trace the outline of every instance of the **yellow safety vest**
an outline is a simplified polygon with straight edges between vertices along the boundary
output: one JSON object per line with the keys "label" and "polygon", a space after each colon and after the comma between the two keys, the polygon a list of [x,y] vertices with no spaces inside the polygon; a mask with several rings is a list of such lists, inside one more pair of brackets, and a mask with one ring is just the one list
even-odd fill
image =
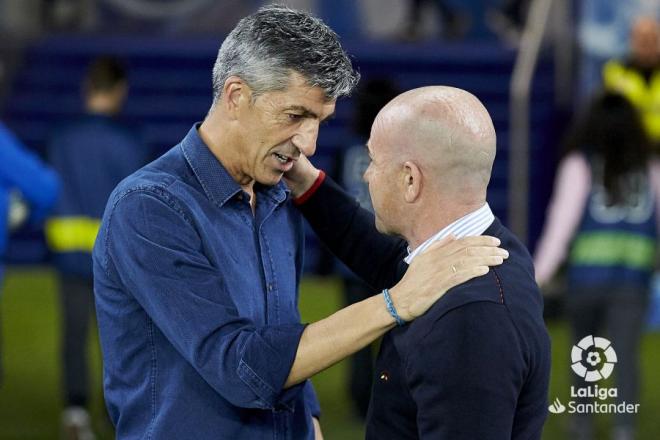
{"label": "yellow safety vest", "polygon": [[647,132],[651,140],[656,144],[660,142],[660,71],[654,71],[648,83],[645,79],[637,70],[625,66],[617,61],[610,61],[603,67],[603,80],[605,89],[611,91],[618,92],[627,98],[640,112]]}
{"label": "yellow safety vest", "polygon": [[100,227],[100,219],[81,216],[71,217],[58,217],[47,219],[45,226],[45,235],[49,248],[56,252],[86,252],[91,253]]}

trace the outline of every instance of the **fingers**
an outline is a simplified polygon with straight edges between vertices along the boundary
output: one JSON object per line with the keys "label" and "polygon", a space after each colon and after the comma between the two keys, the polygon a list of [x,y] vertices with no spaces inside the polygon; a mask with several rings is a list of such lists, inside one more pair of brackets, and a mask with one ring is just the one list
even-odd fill
{"label": "fingers", "polygon": [[489,267],[484,265],[485,266],[476,266],[470,267],[464,270],[457,271],[453,276],[449,278],[447,282],[448,286],[446,291],[443,294],[450,289],[466,282],[472,279],[485,275],[489,272]]}
{"label": "fingers", "polygon": [[447,255],[459,252],[466,252],[466,249],[489,247],[492,248],[500,245],[501,243],[498,238],[489,236],[475,236],[473,237],[466,237],[459,239],[445,239],[434,243],[426,249],[420,255],[427,253],[441,253]]}
{"label": "fingers", "polygon": [[458,247],[467,247],[490,246],[499,246],[502,242],[496,237],[486,235],[477,236],[465,237],[456,240],[452,243]]}
{"label": "fingers", "polygon": [[489,267],[497,266],[503,264],[504,260],[502,256],[497,255],[493,256],[487,256],[467,257],[460,260],[453,264],[449,265],[445,272],[448,273],[447,282],[447,290],[474,278],[485,275],[489,272]]}
{"label": "fingers", "polygon": [[483,266],[497,266],[503,264],[505,258],[500,255],[486,255],[484,256],[474,256],[461,258],[450,264],[450,269],[453,265],[457,270],[463,270],[468,269],[472,267]]}
{"label": "fingers", "polygon": [[504,258],[508,258],[509,252],[505,249],[499,247],[485,246],[481,246],[477,247],[471,247],[465,248],[463,252],[458,252],[453,255],[460,255],[462,254],[469,257],[476,256],[500,256]]}
{"label": "fingers", "polygon": [[[412,264],[420,264],[429,263],[440,266],[444,265],[448,266],[455,265],[463,261],[470,261],[474,258],[498,257],[506,260],[509,256],[509,252],[502,248],[491,246],[455,247],[453,242],[445,246],[429,247],[426,251],[422,253],[414,260]],[[503,264],[500,262],[494,264]]]}
{"label": "fingers", "polygon": [[449,290],[465,282],[488,273],[490,267],[501,265],[509,255],[507,251],[498,247],[500,240],[494,237],[486,236],[477,236],[457,240],[449,238],[431,245],[413,261],[405,276],[397,286],[402,288],[396,299],[399,303],[396,310],[401,305],[403,311],[398,313],[405,320],[411,320],[423,313],[436,301]]}

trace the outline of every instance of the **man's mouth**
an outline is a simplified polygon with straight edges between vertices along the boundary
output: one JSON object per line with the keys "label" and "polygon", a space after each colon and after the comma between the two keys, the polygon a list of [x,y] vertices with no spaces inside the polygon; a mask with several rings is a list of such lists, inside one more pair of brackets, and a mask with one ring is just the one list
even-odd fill
{"label": "man's mouth", "polygon": [[283,164],[286,164],[292,161],[296,160],[296,159],[282,154],[280,153],[275,152],[273,154],[278,161]]}

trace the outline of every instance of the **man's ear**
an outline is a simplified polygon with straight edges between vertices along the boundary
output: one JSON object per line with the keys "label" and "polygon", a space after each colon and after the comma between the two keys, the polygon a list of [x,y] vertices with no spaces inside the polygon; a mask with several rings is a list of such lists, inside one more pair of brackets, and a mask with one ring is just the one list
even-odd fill
{"label": "man's ear", "polygon": [[406,161],[403,165],[403,174],[404,196],[406,203],[413,203],[420,197],[422,188],[422,174],[420,168],[414,162]]}
{"label": "man's ear", "polygon": [[220,104],[225,110],[231,119],[237,119],[240,111],[244,106],[250,102],[252,92],[248,85],[238,76],[231,76],[226,79],[224,84],[222,96]]}

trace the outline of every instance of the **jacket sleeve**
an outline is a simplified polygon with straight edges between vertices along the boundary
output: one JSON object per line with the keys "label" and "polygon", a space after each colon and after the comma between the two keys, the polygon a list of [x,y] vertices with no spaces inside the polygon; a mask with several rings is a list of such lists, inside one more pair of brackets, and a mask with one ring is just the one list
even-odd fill
{"label": "jacket sleeve", "polygon": [[[105,242],[101,264],[107,275],[134,297],[149,317],[175,348],[216,391],[235,406],[247,408],[276,409],[283,405],[289,407],[304,387],[304,382],[288,389],[283,388],[293,363],[304,325],[298,324],[259,326],[240,314],[229,292],[225,291],[222,268],[213,266],[204,254],[202,241],[185,209],[168,194],[146,190],[136,190],[119,199],[113,206],[99,239]],[[244,295],[257,295],[261,292],[243,292]]]}
{"label": "jacket sleeve", "polygon": [[377,231],[373,214],[359,206],[359,203],[338,186],[330,177],[326,177],[319,187],[299,208],[323,244],[358,276],[376,290],[391,287],[398,282],[407,269],[407,265],[403,260],[407,253],[407,247],[404,240],[382,234]]}
{"label": "jacket sleeve", "polygon": [[475,302],[453,309],[437,320],[431,329],[409,355],[406,366],[408,385],[418,410],[417,418],[419,440],[464,438],[486,440],[511,438],[517,399],[523,378],[522,363],[516,334],[513,324],[503,325],[510,322],[505,306],[487,302]]}
{"label": "jacket sleeve", "polygon": [[33,153],[27,150],[20,142],[4,125],[0,123],[0,178],[6,187],[19,189],[21,194],[30,205],[32,221],[39,221],[44,217],[56,201],[60,188],[60,181],[58,176],[51,168],[47,166]]}

